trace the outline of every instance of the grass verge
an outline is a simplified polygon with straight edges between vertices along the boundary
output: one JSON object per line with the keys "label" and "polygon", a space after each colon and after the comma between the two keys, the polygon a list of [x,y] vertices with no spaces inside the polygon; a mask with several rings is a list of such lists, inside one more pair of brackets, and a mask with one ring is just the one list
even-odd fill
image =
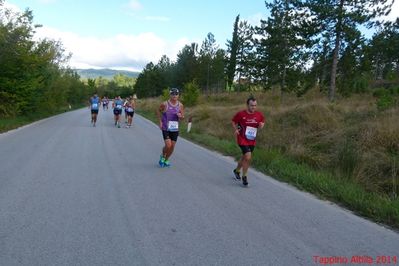
{"label": "grass verge", "polygon": [[[252,167],[279,180],[293,185],[300,189],[316,195],[320,198],[332,201],[339,205],[347,208],[361,216],[368,218],[376,222],[388,225],[395,229],[399,229],[399,199],[394,199],[375,193],[367,191],[358,184],[343,178],[334,178],[331,173],[313,169],[309,166],[305,164],[301,164],[285,157],[279,151],[256,148],[252,162]],[[239,158],[240,152],[235,142],[218,138],[208,134],[202,134],[196,130],[186,134],[186,125],[182,123],[180,134],[183,137],[203,146],[235,158]],[[139,114],[155,122],[157,121],[155,113],[146,111],[140,111]]]}

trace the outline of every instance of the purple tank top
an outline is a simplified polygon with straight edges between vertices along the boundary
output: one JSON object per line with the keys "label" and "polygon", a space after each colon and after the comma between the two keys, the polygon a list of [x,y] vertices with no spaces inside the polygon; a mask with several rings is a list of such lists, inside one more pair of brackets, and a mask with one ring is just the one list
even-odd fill
{"label": "purple tank top", "polygon": [[[176,125],[176,121],[178,124],[179,119],[177,115],[180,111],[180,102],[176,102],[178,103],[174,106],[168,101],[167,102],[166,101],[167,105],[166,111],[162,114],[162,130],[173,131],[178,131],[178,127],[177,129],[174,125]],[[172,121],[172,123],[168,123],[171,121]]]}

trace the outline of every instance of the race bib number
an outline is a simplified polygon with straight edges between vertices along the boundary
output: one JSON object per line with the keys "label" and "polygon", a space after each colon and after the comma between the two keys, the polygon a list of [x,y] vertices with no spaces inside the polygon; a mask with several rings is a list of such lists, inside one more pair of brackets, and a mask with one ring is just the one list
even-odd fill
{"label": "race bib number", "polygon": [[134,111],[133,108],[129,107],[127,109],[128,112],[133,112]]}
{"label": "race bib number", "polygon": [[92,105],[92,109],[97,109],[98,108],[98,104],[97,103],[93,103]]}
{"label": "race bib number", "polygon": [[119,104],[117,105],[116,106],[117,109],[122,109],[122,105]]}
{"label": "race bib number", "polygon": [[257,133],[257,128],[247,126],[246,128],[245,135],[248,140],[255,140]]}
{"label": "race bib number", "polygon": [[179,127],[178,121],[169,121],[168,124],[168,131],[174,132],[178,131],[178,127]]}

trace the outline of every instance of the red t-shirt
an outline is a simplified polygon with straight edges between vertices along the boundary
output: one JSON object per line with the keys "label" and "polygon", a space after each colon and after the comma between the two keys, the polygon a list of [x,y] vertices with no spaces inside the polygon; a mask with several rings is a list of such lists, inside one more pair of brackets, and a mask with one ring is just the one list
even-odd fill
{"label": "red t-shirt", "polygon": [[259,126],[259,123],[263,122],[264,124],[265,120],[264,116],[261,112],[255,111],[254,113],[250,113],[246,110],[244,110],[239,112],[233,117],[232,121],[237,124],[238,124],[240,129],[240,133],[237,137],[237,141],[238,145],[249,146],[254,146],[256,143],[256,138],[257,130]]}

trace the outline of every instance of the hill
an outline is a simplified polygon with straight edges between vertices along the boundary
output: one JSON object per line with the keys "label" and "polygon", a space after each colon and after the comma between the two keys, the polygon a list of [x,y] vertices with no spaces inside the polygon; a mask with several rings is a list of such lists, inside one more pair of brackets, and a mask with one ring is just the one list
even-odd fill
{"label": "hill", "polygon": [[93,78],[97,78],[101,76],[102,77],[108,79],[112,79],[114,75],[120,74],[133,78],[137,78],[140,73],[140,72],[127,71],[123,70],[103,69],[75,69],[82,79]]}

